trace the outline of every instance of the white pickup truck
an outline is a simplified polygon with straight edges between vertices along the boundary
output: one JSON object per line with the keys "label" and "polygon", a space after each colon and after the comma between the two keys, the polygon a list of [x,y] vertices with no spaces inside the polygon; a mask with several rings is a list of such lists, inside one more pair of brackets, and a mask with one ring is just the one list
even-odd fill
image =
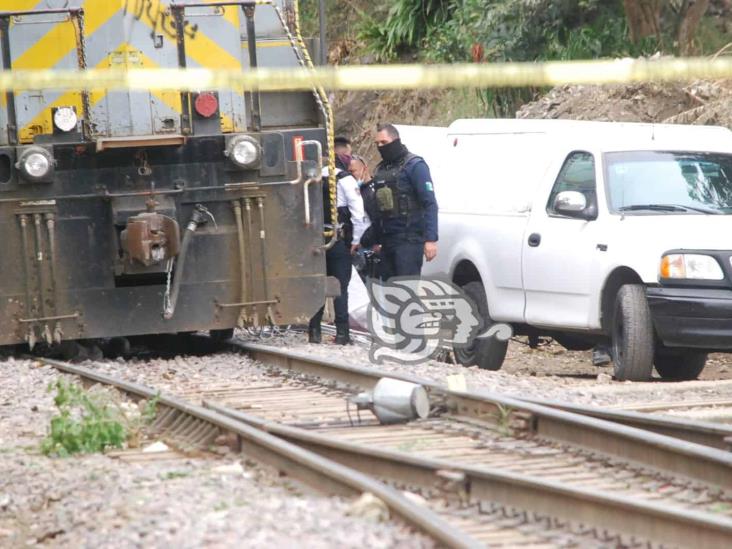
{"label": "white pickup truck", "polygon": [[[550,336],[570,350],[588,349],[600,341],[611,343],[615,377],[622,380],[650,379],[654,365],[661,378],[693,379],[702,371],[709,351],[732,351],[732,132],[724,128],[544,120],[458,120],[445,129],[400,127],[403,143],[430,163],[440,208],[438,257],[424,267],[423,275],[442,275],[459,284],[475,300],[487,322],[508,322],[517,334]],[[494,338],[479,339],[469,349],[455,349],[459,362],[489,369],[501,368],[507,343]]]}

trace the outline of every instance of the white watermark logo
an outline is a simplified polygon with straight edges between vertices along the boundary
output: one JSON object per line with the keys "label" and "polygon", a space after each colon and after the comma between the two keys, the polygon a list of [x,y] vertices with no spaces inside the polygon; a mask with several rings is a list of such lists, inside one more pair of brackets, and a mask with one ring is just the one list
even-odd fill
{"label": "white watermark logo", "polygon": [[373,279],[369,285],[370,301],[368,309],[368,324],[372,339],[370,358],[372,362],[379,363],[389,360],[407,364],[417,364],[433,358],[444,348],[470,347],[478,338],[494,337],[506,342],[513,335],[511,326],[499,323],[486,326],[477,306],[458,286],[440,279],[422,279],[407,277],[398,277],[382,283]]}

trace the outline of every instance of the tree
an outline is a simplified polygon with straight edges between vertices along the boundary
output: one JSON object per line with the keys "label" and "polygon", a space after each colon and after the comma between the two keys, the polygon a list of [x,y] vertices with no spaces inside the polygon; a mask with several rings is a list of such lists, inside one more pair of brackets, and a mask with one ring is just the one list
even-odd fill
{"label": "tree", "polygon": [[667,33],[675,37],[680,55],[688,55],[694,51],[694,38],[700,22],[709,5],[709,0],[623,0],[631,39],[635,44],[644,38],[655,36],[662,43],[664,32],[667,28]]}
{"label": "tree", "polygon": [[677,24],[677,38],[680,53],[684,55],[692,54],[693,50],[693,41],[699,24],[709,5],[709,0],[683,0],[681,4],[678,15]]}
{"label": "tree", "polygon": [[634,43],[638,43],[642,39],[652,36],[656,36],[660,41],[661,37],[661,19],[663,4],[663,0],[624,0],[624,5],[631,39]]}

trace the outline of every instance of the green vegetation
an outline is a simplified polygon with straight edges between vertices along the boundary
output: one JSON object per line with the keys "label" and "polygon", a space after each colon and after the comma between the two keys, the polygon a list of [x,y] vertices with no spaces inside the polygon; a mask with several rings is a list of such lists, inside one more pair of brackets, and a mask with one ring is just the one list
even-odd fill
{"label": "green vegetation", "polygon": [[40,448],[44,454],[64,457],[78,453],[92,453],[102,451],[109,447],[121,448],[126,439],[126,433],[118,409],[103,401],[95,395],[90,395],[77,385],[60,380],[49,387],[49,390],[56,389],[55,404],[59,411],[58,415],[52,418],[50,432]]}
{"label": "green vegetation", "polygon": [[169,471],[160,477],[164,480],[172,480],[189,477],[192,473],[189,471]]}
{"label": "green vegetation", "polygon": [[427,46],[429,53],[434,51],[430,40],[436,32],[462,16],[462,10],[455,10],[457,2],[449,2],[441,0],[395,0],[390,6],[387,13],[383,13],[383,8],[375,11],[373,15],[365,17],[360,29],[359,38],[367,44],[367,48],[383,60],[389,60],[395,58],[399,53]]}
{"label": "green vegetation", "polygon": [[478,61],[531,61],[541,59],[582,59],[599,57],[652,54],[658,49],[659,37],[648,37],[632,43],[622,1],[577,0],[397,0],[382,20],[377,14],[364,20],[359,37],[367,43],[367,48],[382,60],[393,60],[401,54],[419,50],[427,60],[443,62]]}
{"label": "green vegetation", "polygon": [[[389,62],[426,62],[430,63],[568,60],[649,56],[659,52],[665,54],[713,54],[729,42],[722,20],[709,15],[711,5],[719,12],[722,3],[712,0],[687,1],[675,0],[498,0],[326,0],[329,41],[332,53],[339,48],[348,53],[348,59]],[[519,107],[540,93],[540,89],[491,89],[472,93],[464,111],[477,116],[513,116]],[[318,0],[299,0],[306,34],[317,34]],[[334,60],[342,58],[335,51]]]}
{"label": "green vegetation", "polygon": [[443,62],[478,61],[506,61],[565,60],[648,55],[660,51],[671,54],[712,53],[725,44],[724,31],[711,25],[703,16],[711,2],[701,0],[694,3],[671,0],[658,0],[652,9],[639,0],[396,0],[390,3],[376,2],[370,12],[361,12],[360,36],[367,48],[381,60],[394,60],[401,55],[419,52],[422,59]]}
{"label": "green vegetation", "polygon": [[[393,61],[401,56],[419,53],[419,57],[425,62],[487,62],[583,59],[650,55],[659,50],[660,40],[654,36],[632,41],[621,1],[583,0],[397,0],[382,20],[377,16],[365,18],[358,35],[370,52],[382,61]],[[479,91],[477,95],[484,114],[512,117],[520,105],[532,99],[540,89],[493,89]]]}
{"label": "green vegetation", "polygon": [[52,418],[48,435],[41,444],[41,451],[46,455],[65,457],[75,454],[100,452],[110,448],[120,448],[128,441],[134,447],[139,440],[142,428],[155,417],[158,398],[150,400],[144,405],[141,413],[133,414],[128,413],[105,392],[86,392],[79,385],[62,380],[49,385],[49,391],[56,390],[54,401],[59,413]]}
{"label": "green vegetation", "polygon": [[495,416],[496,423],[499,434],[506,437],[513,436],[513,429],[511,424],[513,409],[509,407],[498,404]]}

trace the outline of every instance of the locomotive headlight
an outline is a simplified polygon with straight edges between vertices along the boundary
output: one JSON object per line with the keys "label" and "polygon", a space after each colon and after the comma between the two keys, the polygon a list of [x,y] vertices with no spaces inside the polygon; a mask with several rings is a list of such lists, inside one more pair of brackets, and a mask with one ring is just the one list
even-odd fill
{"label": "locomotive headlight", "polygon": [[717,260],[711,256],[700,254],[668,254],[663,257],[661,263],[660,274],[661,278],[670,279],[722,280],[724,279],[724,274]]}
{"label": "locomotive headlight", "polygon": [[53,120],[56,127],[63,132],[69,132],[76,129],[78,120],[75,110],[71,107],[58,107],[53,114]]}
{"label": "locomotive headlight", "polygon": [[32,182],[46,181],[52,173],[54,162],[50,152],[42,147],[34,146],[30,146],[21,153],[16,166],[21,172],[25,179]]}
{"label": "locomotive headlight", "polygon": [[249,136],[235,136],[229,143],[225,153],[226,155],[233,163],[242,168],[253,168],[258,164],[261,156],[259,143],[253,138]]}

